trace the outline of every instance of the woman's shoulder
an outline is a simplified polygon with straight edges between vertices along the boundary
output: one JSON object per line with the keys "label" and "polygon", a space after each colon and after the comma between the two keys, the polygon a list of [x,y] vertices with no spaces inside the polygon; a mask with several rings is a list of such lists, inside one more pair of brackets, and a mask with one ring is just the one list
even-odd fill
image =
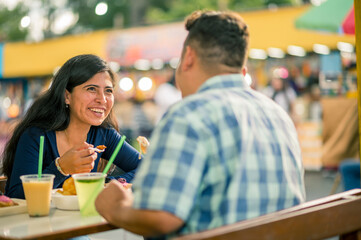
{"label": "woman's shoulder", "polygon": [[39,136],[45,134],[46,131],[43,129],[38,127],[32,126],[33,127],[29,127],[24,130],[23,135],[34,135],[38,136],[39,134]]}
{"label": "woman's shoulder", "polygon": [[35,141],[36,143],[40,138],[40,136],[44,136],[47,135],[47,131],[41,128],[37,127],[29,127],[24,130],[24,131],[21,135],[19,141],[20,142],[28,144]]}

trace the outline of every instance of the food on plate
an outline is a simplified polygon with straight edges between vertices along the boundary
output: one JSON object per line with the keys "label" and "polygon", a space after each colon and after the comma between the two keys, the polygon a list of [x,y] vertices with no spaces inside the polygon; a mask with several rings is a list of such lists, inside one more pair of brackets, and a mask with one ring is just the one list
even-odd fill
{"label": "food on plate", "polygon": [[148,149],[149,144],[148,140],[143,136],[138,136],[136,140],[137,140],[140,147],[139,155],[139,159],[141,158],[141,154],[144,153],[144,155],[147,151],[147,147]]}
{"label": "food on plate", "polygon": [[54,189],[52,193],[52,198],[51,200],[55,207],[62,210],[79,210],[78,199],[78,195],[64,195],[60,193],[58,189]]}
{"label": "food on plate", "polygon": [[107,147],[104,145],[98,145],[96,148],[100,150],[103,150]]}
{"label": "food on plate", "polygon": [[130,189],[132,185],[131,183],[127,183],[126,179],[122,178],[119,178],[118,180],[123,186],[124,187],[127,189]]}
{"label": "food on plate", "polygon": [[77,194],[76,191],[74,180],[71,176],[70,178],[66,179],[63,184],[63,188],[61,191],[60,189],[56,191],[64,195],[75,195]]}
{"label": "food on plate", "polygon": [[15,206],[19,204],[13,201],[13,200],[6,196],[1,193],[3,192],[0,192],[0,208],[2,207],[6,207]]}

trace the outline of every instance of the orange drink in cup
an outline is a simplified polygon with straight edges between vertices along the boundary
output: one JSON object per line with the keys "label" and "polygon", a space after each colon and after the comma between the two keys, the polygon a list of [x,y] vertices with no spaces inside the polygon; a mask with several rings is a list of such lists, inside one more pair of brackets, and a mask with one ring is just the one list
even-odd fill
{"label": "orange drink in cup", "polygon": [[31,174],[29,175],[24,175],[19,178],[21,178],[27,204],[28,213],[30,217],[46,216],[49,214],[50,208],[51,196],[51,192],[53,185],[53,181],[56,175],[50,174],[42,174],[40,178],[37,174]]}

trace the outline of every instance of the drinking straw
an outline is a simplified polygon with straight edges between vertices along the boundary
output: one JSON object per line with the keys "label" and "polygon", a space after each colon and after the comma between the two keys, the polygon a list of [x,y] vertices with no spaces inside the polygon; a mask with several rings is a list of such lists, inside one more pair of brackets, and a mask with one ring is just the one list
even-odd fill
{"label": "drinking straw", "polygon": [[38,169],[38,178],[40,179],[42,175],[42,171],[43,159],[43,154],[44,140],[44,136],[40,136],[40,143],[39,154]]}
{"label": "drinking straw", "polygon": [[[107,164],[102,173],[106,175],[110,168],[110,167],[119,151],[123,144],[126,138],[126,137],[124,134],[121,138],[121,139],[116,147],[109,160]],[[94,192],[90,195],[89,199],[88,199],[83,207],[83,209],[87,209],[88,208],[90,203],[94,201],[97,196],[97,192],[98,193],[100,188],[104,186],[103,185],[99,185]]]}
{"label": "drinking straw", "polygon": [[109,170],[114,160],[123,144],[126,138],[126,137],[124,134],[121,138],[121,139],[116,147],[109,160],[103,171],[103,174],[107,174],[107,173]]}

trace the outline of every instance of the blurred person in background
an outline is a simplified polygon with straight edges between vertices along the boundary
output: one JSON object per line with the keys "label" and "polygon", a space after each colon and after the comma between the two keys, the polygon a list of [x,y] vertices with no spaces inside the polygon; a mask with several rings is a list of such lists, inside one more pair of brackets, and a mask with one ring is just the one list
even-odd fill
{"label": "blurred person in background", "polygon": [[[27,174],[36,174],[38,167],[40,136],[44,136],[44,147],[42,172],[55,175],[53,188],[60,188],[65,180],[69,178],[69,174],[92,172],[96,171],[100,158],[108,160],[115,149],[121,137],[117,130],[118,126],[112,114],[114,99],[113,95],[115,80],[115,76],[105,61],[94,55],[78,55],[68,60],[55,75],[50,88],[35,100],[17,126],[5,148],[3,162],[3,172],[8,179],[6,185],[5,194],[10,197],[17,198],[25,198],[20,176]],[[120,176],[130,182],[134,175],[139,162],[138,151],[125,142],[113,162],[126,172]],[[93,146],[106,145],[105,151],[101,153],[95,153]]]}
{"label": "blurred person in background", "polygon": [[263,94],[256,91],[249,87],[245,80],[249,35],[248,28],[239,14],[231,12],[196,11],[186,19],[186,28],[189,32],[184,44],[180,62],[176,71],[176,82],[182,92],[183,100],[177,103],[170,108],[153,131],[148,152],[138,170],[133,183],[133,194],[125,190],[119,182],[112,180],[96,199],[97,211],[110,223],[127,230],[154,239],[163,239],[210,229],[273,212],[299,204],[305,200],[305,194],[301,153],[296,130],[288,114],[278,105]]}
{"label": "blurred person in background", "polygon": [[268,86],[264,88],[262,92],[267,96],[273,100],[278,104],[291,116],[292,116],[293,107],[296,99],[297,95],[294,89],[290,86],[289,85],[286,79],[282,79],[281,77],[276,74],[273,73],[270,81]]}
{"label": "blurred person in background", "polygon": [[132,118],[132,131],[133,139],[136,139],[138,135],[139,136],[143,136],[147,138],[149,138],[154,127],[154,120],[152,120],[152,116],[147,112],[146,113],[147,107],[149,107],[148,111],[153,109],[153,112],[156,113],[157,111],[154,104],[149,101],[136,101],[134,104]]}
{"label": "blurred person in background", "polygon": [[309,108],[308,106],[309,112],[309,119],[314,122],[321,122],[322,120],[322,113],[321,94],[321,90],[319,86],[315,84],[310,87],[309,98]]}
{"label": "blurred person in background", "polygon": [[151,100],[140,101],[132,100],[122,100],[116,104],[114,108],[114,113],[118,119],[119,127],[120,132],[127,136],[127,140],[131,142],[134,147],[138,144],[136,140],[137,136],[143,136],[147,138],[150,136],[155,124],[155,120],[158,110],[156,104]]}
{"label": "blurred person in background", "polygon": [[344,190],[345,191],[351,190],[356,188],[360,188],[360,180],[361,182],[360,173],[360,159],[356,158],[354,159],[346,159],[341,162],[339,166],[339,170],[340,172]]}
{"label": "blurred person in background", "polygon": [[158,87],[155,93],[154,100],[158,107],[158,111],[156,120],[157,124],[163,116],[164,114],[172,105],[181,100],[181,93],[177,87],[176,88],[175,80],[175,76],[174,73],[169,81],[162,84]]}

